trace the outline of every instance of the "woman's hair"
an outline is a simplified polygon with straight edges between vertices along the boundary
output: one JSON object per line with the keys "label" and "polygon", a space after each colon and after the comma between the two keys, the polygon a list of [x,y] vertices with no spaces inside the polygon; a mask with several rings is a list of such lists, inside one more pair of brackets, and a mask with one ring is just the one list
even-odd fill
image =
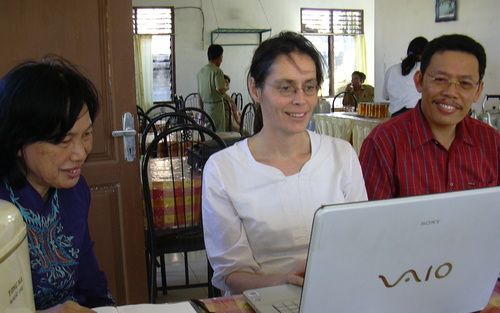
{"label": "woman's hair", "polygon": [[312,59],[315,64],[316,70],[316,79],[319,86],[321,86],[323,79],[323,64],[324,62],[320,54],[311,42],[303,36],[297,33],[288,31],[285,31],[262,42],[255,51],[252,60],[249,72],[249,76],[253,78],[257,87],[262,88],[266,78],[269,74],[271,67],[277,58],[282,55],[291,56],[289,55],[295,52],[307,55]]}
{"label": "woman's hair", "polygon": [[95,86],[68,61],[56,56],[50,56],[38,61],[30,61],[20,64],[9,71],[0,81],[0,178],[7,178],[12,187],[19,188],[26,184],[24,164],[18,156],[18,152],[25,146],[36,142],[43,141],[56,144],[61,142],[67,133],[74,125],[83,107],[87,107],[91,120],[94,121],[99,105],[98,95]]}
{"label": "woman's hair", "polygon": [[409,44],[407,50],[407,54],[406,58],[402,61],[401,65],[402,75],[405,76],[409,74],[417,62],[420,60],[422,53],[428,42],[427,38],[421,37],[415,37]]}

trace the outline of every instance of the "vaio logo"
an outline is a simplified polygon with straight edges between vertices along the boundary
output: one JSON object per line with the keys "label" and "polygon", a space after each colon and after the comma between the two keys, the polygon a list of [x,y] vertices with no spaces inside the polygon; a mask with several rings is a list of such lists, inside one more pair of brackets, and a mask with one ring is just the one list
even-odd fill
{"label": "vaio logo", "polygon": [[[422,280],[414,269],[410,269],[402,274],[394,283],[390,283],[387,278],[383,275],[378,276],[382,281],[386,288],[390,288],[395,287],[400,281],[404,280],[404,282],[409,282],[412,278],[416,282],[422,282]],[[442,279],[446,277],[452,270],[452,263],[447,262],[437,267],[433,272],[433,266],[429,267],[426,273],[423,281],[427,281],[433,277],[437,279]]]}

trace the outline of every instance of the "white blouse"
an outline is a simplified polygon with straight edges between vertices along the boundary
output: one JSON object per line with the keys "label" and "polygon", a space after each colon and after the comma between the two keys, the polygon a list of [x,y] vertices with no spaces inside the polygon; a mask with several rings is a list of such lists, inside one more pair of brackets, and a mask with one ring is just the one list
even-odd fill
{"label": "white blouse", "polygon": [[417,62],[408,75],[403,76],[401,70],[401,63],[393,65],[386,71],[384,79],[383,96],[384,99],[389,100],[389,110],[391,114],[395,113],[405,107],[409,109],[415,107],[421,96],[420,92],[418,92],[415,86],[413,78],[415,74],[420,68],[420,62]]}
{"label": "white blouse", "polygon": [[212,282],[218,288],[227,292],[228,288],[225,283],[226,276],[235,271],[268,274],[287,273],[297,261],[306,258],[307,251],[314,212],[322,205],[327,204],[368,200],[360,166],[357,156],[350,144],[340,139],[308,132],[311,140],[312,155],[299,172],[287,177],[277,168],[257,162],[253,157],[248,147],[248,141],[244,140],[211,156],[204,169],[202,199],[204,235],[207,254],[214,271]]}

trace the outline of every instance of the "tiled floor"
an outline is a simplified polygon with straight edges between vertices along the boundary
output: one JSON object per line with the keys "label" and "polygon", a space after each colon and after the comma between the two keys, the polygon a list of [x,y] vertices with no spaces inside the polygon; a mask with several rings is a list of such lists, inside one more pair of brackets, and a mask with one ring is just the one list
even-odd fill
{"label": "tiled floor", "polygon": [[[207,283],[207,261],[205,251],[188,252],[188,259],[190,283]],[[169,290],[165,296],[160,290],[158,293],[157,303],[186,301],[194,298],[199,299],[208,298],[208,292],[206,287],[200,288],[192,288]],[[165,256],[166,260],[167,286],[171,286],[185,283],[184,272],[184,258],[182,253],[178,253],[174,254],[169,254]],[[158,267],[157,274],[157,282],[158,286],[161,286],[161,273]]]}

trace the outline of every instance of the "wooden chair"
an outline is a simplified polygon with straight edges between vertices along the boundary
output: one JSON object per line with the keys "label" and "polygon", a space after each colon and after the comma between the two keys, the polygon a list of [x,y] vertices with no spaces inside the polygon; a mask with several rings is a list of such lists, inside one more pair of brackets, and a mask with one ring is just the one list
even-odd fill
{"label": "wooden chair", "polygon": [[[204,243],[201,210],[201,182],[202,172],[197,168],[192,168],[187,161],[191,150],[198,144],[207,140],[211,140],[222,149],[226,147],[223,141],[212,131],[194,124],[183,124],[166,129],[156,136],[151,144],[147,148],[141,164],[143,191],[147,224],[146,229],[146,255],[148,279],[149,301],[155,303],[158,289],[156,278],[157,259],[160,259],[163,292],[166,293],[168,289],[174,289],[207,286],[209,290],[209,297],[214,296],[215,288],[211,285],[212,269],[208,264],[208,283],[190,284],[188,268],[188,252],[196,251],[205,249]],[[165,267],[164,254],[183,253],[185,269],[185,285],[166,286],[166,273],[169,269]],[[166,157],[161,159],[154,159],[154,152],[161,140],[166,143]],[[158,206],[158,202],[167,204]]]}

